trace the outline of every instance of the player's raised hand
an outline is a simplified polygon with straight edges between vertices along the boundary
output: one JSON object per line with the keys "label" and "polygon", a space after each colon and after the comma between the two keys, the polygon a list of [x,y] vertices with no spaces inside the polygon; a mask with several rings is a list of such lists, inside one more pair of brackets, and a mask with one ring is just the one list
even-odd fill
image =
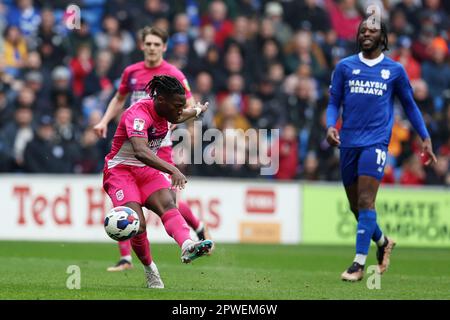
{"label": "player's raised hand", "polygon": [[327,131],[327,142],[332,146],[339,146],[341,142],[340,143],[340,138],[339,133],[337,129],[333,127],[329,127]]}
{"label": "player's raised hand", "polygon": [[181,189],[179,190],[184,189],[185,185],[187,182],[187,180],[185,176],[178,170],[177,170],[172,174],[171,178],[172,182],[172,187],[174,188]]}
{"label": "player's raised hand", "polygon": [[207,102],[203,104],[199,102],[197,102],[195,106],[195,108],[200,108],[201,110],[201,111],[197,116],[197,117],[204,113],[208,109],[209,103],[210,102]]}
{"label": "player's raised hand", "polygon": [[107,134],[107,125],[102,122],[100,122],[93,127],[95,133],[96,133],[98,137],[106,138]]}
{"label": "player's raised hand", "polygon": [[431,140],[429,137],[422,142],[422,149],[421,156],[423,164],[427,166],[433,164],[437,163],[437,159],[434,153],[433,152]]}

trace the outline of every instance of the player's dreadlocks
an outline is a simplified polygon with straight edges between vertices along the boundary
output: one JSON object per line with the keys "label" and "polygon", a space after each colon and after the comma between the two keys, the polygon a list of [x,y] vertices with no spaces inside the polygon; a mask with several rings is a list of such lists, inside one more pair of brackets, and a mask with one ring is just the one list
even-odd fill
{"label": "player's dreadlocks", "polygon": [[185,90],[179,80],[171,76],[161,75],[159,76],[154,76],[148,83],[144,89],[152,98],[156,95],[162,95],[166,97],[177,94],[185,95]]}
{"label": "player's dreadlocks", "polygon": [[[382,51],[385,51],[389,50],[388,45],[388,33],[386,24],[382,21],[380,21],[381,35],[381,39]],[[359,32],[360,34],[361,27],[363,23],[368,21],[368,19],[363,19],[359,25],[358,27],[358,31],[356,37],[356,41],[358,48],[359,51],[361,51],[361,45],[358,40]]]}

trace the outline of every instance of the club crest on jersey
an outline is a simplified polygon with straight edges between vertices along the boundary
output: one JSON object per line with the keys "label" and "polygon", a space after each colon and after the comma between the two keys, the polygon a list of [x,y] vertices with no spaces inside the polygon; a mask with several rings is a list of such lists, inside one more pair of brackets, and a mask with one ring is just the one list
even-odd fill
{"label": "club crest on jersey", "polygon": [[382,69],[381,72],[381,77],[386,80],[389,79],[390,75],[390,71],[386,69]]}
{"label": "club crest on jersey", "polygon": [[124,193],[122,189],[118,190],[116,193],[116,197],[118,201],[119,201],[123,200],[124,196]]}
{"label": "club crest on jersey", "polygon": [[352,72],[353,75],[357,75],[360,74],[361,70],[359,69],[354,69]]}
{"label": "club crest on jersey", "polygon": [[145,121],[145,120],[139,118],[135,118],[134,121],[133,125],[133,129],[137,131],[142,131],[144,129]]}
{"label": "club crest on jersey", "polygon": [[131,81],[130,81],[132,85],[136,84],[137,83],[137,79],[135,78],[131,78]]}

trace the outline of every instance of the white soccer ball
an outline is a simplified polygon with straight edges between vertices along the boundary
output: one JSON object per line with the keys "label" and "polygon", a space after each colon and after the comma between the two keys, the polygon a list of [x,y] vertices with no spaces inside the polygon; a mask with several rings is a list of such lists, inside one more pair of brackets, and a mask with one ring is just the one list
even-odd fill
{"label": "white soccer ball", "polygon": [[104,227],[106,232],[113,240],[120,241],[129,239],[136,235],[139,229],[139,223],[140,223],[138,214],[132,209],[128,207],[123,206],[119,206],[112,209],[106,216],[104,222]]}

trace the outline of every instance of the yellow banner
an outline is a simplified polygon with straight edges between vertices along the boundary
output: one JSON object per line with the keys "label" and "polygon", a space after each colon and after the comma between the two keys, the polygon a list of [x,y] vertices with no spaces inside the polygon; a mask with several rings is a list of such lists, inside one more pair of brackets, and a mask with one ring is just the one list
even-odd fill
{"label": "yellow banner", "polygon": [[[398,188],[381,186],[376,201],[377,221],[383,233],[395,239],[400,246],[450,247],[450,190],[433,188]],[[303,192],[303,243],[316,244],[354,244],[356,236],[356,221],[349,208],[344,188],[340,186],[318,185],[304,185]]]}

